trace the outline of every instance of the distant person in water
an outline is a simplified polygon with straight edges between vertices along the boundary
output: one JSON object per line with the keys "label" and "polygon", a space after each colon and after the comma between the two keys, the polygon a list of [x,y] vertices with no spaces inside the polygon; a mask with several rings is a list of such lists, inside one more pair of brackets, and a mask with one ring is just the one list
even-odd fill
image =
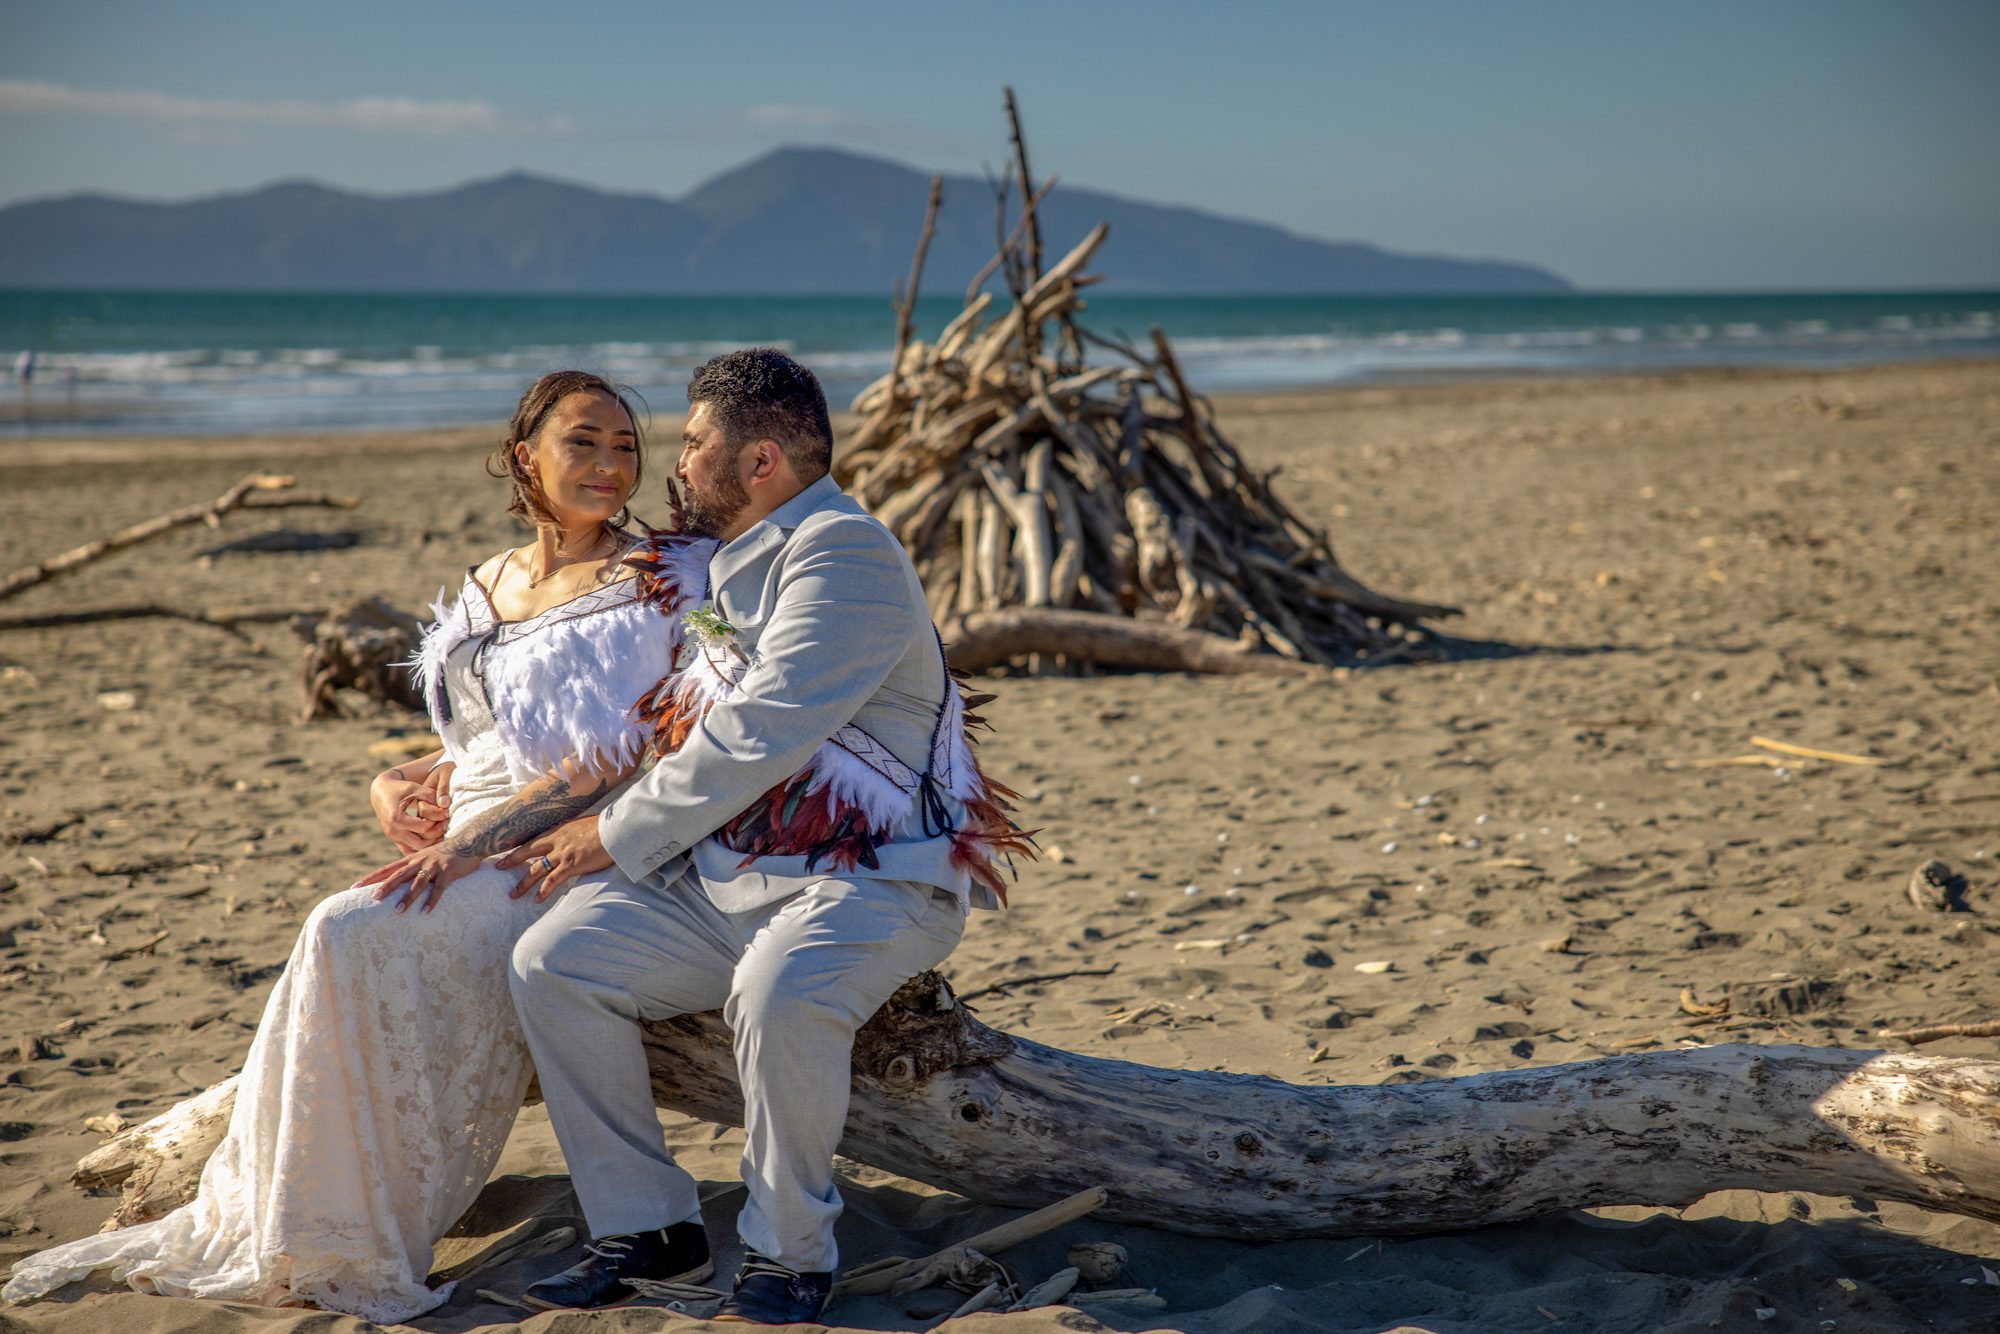
{"label": "distant person in water", "polygon": [[15,374],[22,402],[28,401],[31,395],[32,381],[36,365],[36,355],[32,349],[24,349],[17,357],[15,363]]}

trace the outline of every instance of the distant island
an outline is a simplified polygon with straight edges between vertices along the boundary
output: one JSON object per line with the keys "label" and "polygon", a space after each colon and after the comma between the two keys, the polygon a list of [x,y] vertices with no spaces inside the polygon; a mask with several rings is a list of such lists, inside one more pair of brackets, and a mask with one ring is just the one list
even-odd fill
{"label": "distant island", "polygon": [[[672,294],[884,294],[907,269],[926,198],[928,175],[892,161],[824,148],[780,148],[712,179],[677,200],[602,190],[519,173],[428,194],[368,195],[302,181],[276,183],[248,193],[166,204],[85,194],[0,208],[0,287],[270,291]],[[1563,293],[1574,289],[1559,275],[1529,264],[1396,253],[1366,243],[1313,240],[1274,226],[1058,185],[1041,209],[1047,245],[1060,253],[1101,220],[1111,225],[1111,240],[1099,259],[1107,290],[1121,294],[1436,295]],[[983,180],[949,176],[926,271],[931,293],[958,293],[994,252],[993,194]]]}

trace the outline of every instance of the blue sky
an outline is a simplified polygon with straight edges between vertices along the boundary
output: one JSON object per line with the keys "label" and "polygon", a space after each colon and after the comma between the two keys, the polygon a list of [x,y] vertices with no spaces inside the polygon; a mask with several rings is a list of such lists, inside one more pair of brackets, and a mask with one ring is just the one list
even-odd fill
{"label": "blue sky", "polygon": [[1407,250],[1531,260],[1598,290],[2000,286],[2000,5],[1987,0],[1777,0],[1393,2],[902,3],[617,4],[440,0],[240,3],[0,0],[0,203],[85,190],[179,199],[299,176],[381,193],[432,189],[519,168],[607,187],[674,195],[779,143],[827,143],[945,171],[974,171],[1005,156],[999,89],[1011,81],[1021,97],[1037,169],[1089,187],[1276,222],[1303,233]]}

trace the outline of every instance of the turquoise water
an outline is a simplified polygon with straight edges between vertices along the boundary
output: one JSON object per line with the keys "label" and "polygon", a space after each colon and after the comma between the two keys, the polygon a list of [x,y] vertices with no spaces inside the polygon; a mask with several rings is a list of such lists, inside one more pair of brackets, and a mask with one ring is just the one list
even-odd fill
{"label": "turquoise water", "polygon": [[[659,413],[678,412],[690,369],[715,352],[755,342],[782,345],[820,372],[837,407],[885,368],[894,325],[887,300],[849,297],[743,298],[353,295],[0,291],[0,352],[35,351],[31,412],[0,417],[0,434],[99,431],[210,432],[399,427],[504,420],[520,388],[542,371],[572,364],[602,371],[636,387]],[[1170,332],[1198,388],[1220,390],[1366,382],[1415,376],[1661,369],[1704,365],[1833,366],[1957,356],[2000,357],[2000,292],[1967,293],[1594,295],[1458,298],[1095,297],[1084,319],[1093,330],[1142,342],[1154,323]],[[919,305],[920,337],[958,313],[957,300],[939,298]]]}

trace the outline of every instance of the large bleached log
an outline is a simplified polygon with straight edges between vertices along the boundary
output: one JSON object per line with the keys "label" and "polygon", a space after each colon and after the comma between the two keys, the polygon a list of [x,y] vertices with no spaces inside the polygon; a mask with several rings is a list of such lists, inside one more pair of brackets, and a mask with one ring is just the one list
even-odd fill
{"label": "large bleached log", "polygon": [[[1112,1192],[1100,1216],[1190,1233],[1259,1239],[1434,1232],[1605,1204],[1680,1206],[1724,1187],[1865,1195],[2000,1221],[2000,1062],[1794,1046],[1732,1045],[1650,1053],[1395,1086],[1298,1086],[1267,1077],[1163,1069],[1069,1053],[989,1029],[957,1002],[942,976],[929,972],[907,983],[864,1029],[856,1045],[853,1097],[841,1152],[852,1159],[994,1204],[1035,1208],[1097,1184]],[[716,1122],[740,1123],[742,1111],[729,1034],[716,1012],[648,1025],[645,1042],[659,1105]],[[197,1123],[214,1146],[226,1084],[127,1132],[91,1156],[88,1185],[144,1176],[155,1200],[187,1198],[207,1149],[197,1152]]]}

